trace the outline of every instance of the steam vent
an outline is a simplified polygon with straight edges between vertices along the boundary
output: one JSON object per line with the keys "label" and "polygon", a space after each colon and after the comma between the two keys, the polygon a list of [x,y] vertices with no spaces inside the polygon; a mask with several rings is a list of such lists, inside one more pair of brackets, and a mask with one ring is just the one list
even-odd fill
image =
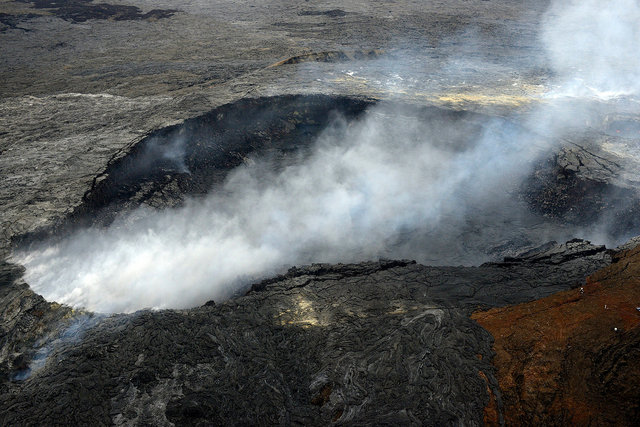
{"label": "steam vent", "polygon": [[559,425],[637,426],[640,421],[640,3],[632,0],[454,1],[177,1],[1,0],[0,5],[0,426],[424,425],[428,426]]}

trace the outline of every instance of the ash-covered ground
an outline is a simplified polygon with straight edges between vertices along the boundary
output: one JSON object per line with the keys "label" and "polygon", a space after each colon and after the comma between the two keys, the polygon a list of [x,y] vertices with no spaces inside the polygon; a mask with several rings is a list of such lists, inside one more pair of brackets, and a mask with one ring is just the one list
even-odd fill
{"label": "ash-covered ground", "polygon": [[[616,307],[605,314],[618,336],[605,336],[611,328],[586,328],[595,360],[614,353],[632,362],[640,317],[638,288],[621,264],[634,266],[639,213],[640,112],[638,4],[627,0],[615,0],[605,10],[596,2],[296,2],[175,2],[97,3],[82,1],[0,1],[0,223],[2,227],[0,293],[0,420],[3,425],[60,424],[194,425],[225,424],[407,424],[448,425],[517,422],[632,424],[639,411],[633,390],[613,391],[638,373],[605,363],[586,366],[574,351],[538,352],[520,365],[507,357],[523,357],[516,341],[494,348],[491,333],[505,326],[495,319],[487,330],[470,318],[473,312],[561,296],[558,311],[586,295],[599,295],[584,306]],[[580,397],[597,403],[612,394],[620,401],[593,414],[575,405],[575,368],[599,381]],[[566,353],[570,363],[550,379],[518,371]],[[618,281],[628,300],[611,299]],[[571,347],[571,331],[583,328],[566,329],[559,342]],[[551,315],[563,332],[561,315]]]}

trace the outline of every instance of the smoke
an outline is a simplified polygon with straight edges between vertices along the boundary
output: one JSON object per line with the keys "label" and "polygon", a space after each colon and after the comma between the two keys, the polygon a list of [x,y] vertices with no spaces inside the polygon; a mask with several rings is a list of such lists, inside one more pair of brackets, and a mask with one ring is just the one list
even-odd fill
{"label": "smoke", "polygon": [[557,93],[566,96],[594,96],[605,98],[636,94],[640,91],[640,54],[640,25],[640,3],[636,0],[613,0],[605,2],[594,0],[555,1],[544,18],[541,38],[546,49],[552,65],[559,77]]}
{"label": "smoke", "polygon": [[[24,381],[42,369],[46,364],[51,353],[69,344],[73,344],[79,342],[83,337],[86,331],[98,324],[104,317],[91,314],[81,314],[71,320],[71,323],[64,325],[58,335],[52,338],[48,336],[39,339],[34,345],[34,353],[29,363],[29,366],[24,369],[18,371],[11,376],[12,381]],[[67,320],[62,321],[67,323]]]}
{"label": "smoke", "polygon": [[[258,159],[231,172],[223,186],[203,200],[189,200],[184,207],[159,212],[144,208],[116,220],[108,229],[82,229],[65,239],[15,254],[15,259],[27,267],[26,279],[35,291],[54,301],[101,312],[127,312],[142,308],[188,307],[229,297],[250,282],[283,270],[286,266],[316,262],[348,262],[379,257],[412,258],[430,264],[474,264],[514,249],[571,237],[573,230],[542,222],[524,209],[513,193],[530,170],[532,163],[571,129],[583,127],[593,113],[587,104],[577,103],[572,106],[547,104],[531,112],[521,127],[502,119],[488,120],[480,130],[464,119],[453,122],[426,120],[394,104],[382,104],[370,109],[361,119],[348,123],[338,118],[322,133],[309,153],[287,167],[276,167],[265,159]],[[594,1],[555,4],[545,19],[543,37],[563,88],[571,87],[571,96],[582,96],[581,90],[628,93],[638,89],[631,76],[640,63],[628,47],[637,41],[639,31],[628,24],[638,9],[634,1],[619,0],[602,12]],[[182,158],[188,135],[162,149],[162,153],[152,156],[165,158],[181,171],[187,171]],[[599,39],[594,47],[593,30]]]}
{"label": "smoke", "polygon": [[133,175],[140,177],[146,175],[153,168],[161,168],[165,172],[190,173],[185,161],[186,149],[186,138],[184,134],[179,134],[165,141],[160,141],[158,137],[153,137],[148,140],[143,149],[143,153],[136,159],[136,163]]}
{"label": "smoke", "polygon": [[[242,166],[231,174],[222,188],[203,201],[190,200],[185,207],[159,212],[137,211],[133,216],[121,218],[107,229],[90,229],[79,231],[61,242],[17,255],[19,261],[27,267],[26,279],[35,290],[58,302],[105,312],[130,311],[144,307],[185,307],[231,295],[239,285],[279,270],[284,266],[319,261],[329,262],[362,260],[382,256],[408,256],[447,262],[442,252],[453,240],[451,228],[460,230],[471,206],[477,211],[495,209],[497,199],[507,200],[505,182],[516,182],[538,146],[521,140],[530,137],[523,129],[503,122],[489,123],[480,134],[467,135],[472,129],[462,121],[454,125],[435,121],[424,122],[392,105],[380,105],[367,113],[363,119],[349,124],[339,119],[322,134],[308,157],[277,172],[268,161],[257,159],[253,166]],[[496,221],[495,212],[485,214],[488,222]]]}

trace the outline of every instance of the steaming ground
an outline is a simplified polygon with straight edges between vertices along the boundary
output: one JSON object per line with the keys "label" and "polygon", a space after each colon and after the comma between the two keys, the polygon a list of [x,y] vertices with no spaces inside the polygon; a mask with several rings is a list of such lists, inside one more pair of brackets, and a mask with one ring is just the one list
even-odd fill
{"label": "steaming ground", "polygon": [[[323,133],[308,156],[276,172],[268,160],[254,159],[256,164],[235,169],[222,188],[203,201],[188,201],[185,207],[160,212],[142,209],[120,218],[107,229],[81,230],[59,242],[47,242],[28,252],[17,253],[13,259],[27,267],[26,281],[47,299],[100,312],[129,312],[140,308],[187,307],[230,296],[250,282],[282,270],[288,266],[313,262],[344,262],[383,257],[416,259],[427,264],[473,264],[519,249],[574,236],[591,237],[583,231],[545,222],[527,212],[514,193],[536,159],[572,129],[585,123],[589,105],[577,101],[558,110],[548,105],[534,112],[524,122],[533,133],[503,120],[487,123],[480,137],[470,140],[450,127],[424,123],[394,108],[382,105],[371,110],[361,120],[349,124],[338,120]],[[615,0],[604,15],[596,1],[555,3],[547,16],[542,35],[551,63],[558,74],[558,87],[550,98],[638,93],[636,77],[640,68],[636,55],[639,32],[629,17],[638,16],[639,5],[633,1]],[[611,43],[625,43],[623,47],[611,49]],[[594,23],[583,29],[582,22]],[[597,236],[597,227],[589,232]]]}
{"label": "steaming ground", "polygon": [[640,3],[636,0],[616,0],[603,3],[596,0],[554,1],[546,14],[541,33],[541,38],[553,67],[559,77],[558,82],[564,95],[587,96],[592,95],[611,98],[624,95],[628,96],[640,93],[640,58],[637,54],[640,50]]}
{"label": "steaming ground", "polygon": [[222,188],[203,201],[191,201],[183,208],[159,212],[141,209],[118,220],[107,229],[84,229],[61,241],[15,256],[27,268],[26,281],[47,299],[100,312],[126,312],[142,308],[187,307],[227,297],[251,281],[283,270],[286,266],[316,262],[347,262],[380,257],[411,258],[430,264],[473,264],[489,259],[492,251],[502,254],[511,247],[523,249],[552,239],[568,239],[570,232],[529,215],[512,194],[535,158],[548,147],[548,141],[503,120],[488,124],[478,140],[472,140],[445,123],[426,123],[384,104],[369,111],[363,119],[351,124],[338,120],[317,139],[312,153],[276,173],[268,160],[234,170]]}

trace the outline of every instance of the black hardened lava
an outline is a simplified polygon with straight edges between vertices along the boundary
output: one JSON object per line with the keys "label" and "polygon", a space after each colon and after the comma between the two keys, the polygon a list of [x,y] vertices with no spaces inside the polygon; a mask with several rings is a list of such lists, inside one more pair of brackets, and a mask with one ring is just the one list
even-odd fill
{"label": "black hardened lava", "polygon": [[[0,425],[35,425],[55,423],[67,425],[220,425],[292,425],[481,425],[484,409],[493,398],[499,415],[502,410],[502,398],[493,365],[492,337],[468,316],[479,308],[498,307],[530,301],[582,285],[586,276],[611,263],[611,251],[579,239],[562,244],[548,244],[511,258],[474,267],[430,267],[410,261],[378,261],[332,265],[320,264],[292,268],[285,274],[253,284],[245,295],[185,310],[146,311],[105,317],[73,311],[35,295],[19,278],[22,270],[10,264],[0,264],[0,295],[18,295],[0,299],[0,312],[12,319],[0,328],[0,341],[7,356],[0,367]],[[300,160],[321,132],[341,132],[377,103],[368,99],[322,96],[284,96],[237,101],[177,125],[158,130],[116,156],[86,194],[82,204],[64,224],[68,226],[107,226],[115,216],[144,204],[159,208],[179,205],[185,197],[198,197],[219,188],[232,169],[260,158],[273,158],[275,168]],[[463,150],[481,134],[490,118],[479,114],[428,107],[405,107],[392,110],[437,126],[446,124],[430,143],[448,144],[456,140],[454,150]],[[508,134],[517,126],[504,120]]]}
{"label": "black hardened lava", "polygon": [[[219,107],[201,116],[187,120],[181,124],[159,129],[112,160],[103,173],[96,177],[92,186],[85,195],[83,201],[66,222],[75,225],[108,225],[116,215],[130,210],[143,204],[157,208],[178,206],[188,197],[200,197],[219,187],[231,171],[241,165],[249,165],[259,159],[268,159],[272,167],[278,168],[301,160],[322,132],[333,132],[334,137],[339,137],[352,122],[377,102],[370,99],[314,95],[245,99]],[[435,128],[441,123],[447,124],[434,139],[433,144],[457,145],[457,149],[462,149],[480,134],[488,117],[471,112],[446,110],[433,107],[397,106],[397,111],[401,111]]]}
{"label": "black hardened lava", "polygon": [[[332,137],[339,138],[351,124],[378,102],[370,98],[318,95],[292,95],[244,99],[218,107],[207,113],[175,125],[156,130],[140,141],[124,148],[110,161],[104,171],[94,178],[92,186],[87,190],[80,205],[67,217],[44,229],[14,238],[14,243],[21,245],[54,236],[63,236],[73,229],[92,226],[107,226],[119,215],[144,205],[159,209],[180,206],[186,197],[197,198],[219,188],[232,170],[242,165],[250,165],[257,160],[267,160],[272,168],[280,168],[303,159],[322,132],[333,132]],[[489,120],[488,116],[466,111],[456,111],[429,106],[394,105],[392,110],[416,119],[439,131],[435,132],[430,143],[449,146],[461,151],[473,143]]]}
{"label": "black hardened lava", "polygon": [[[583,167],[582,159],[577,158],[574,164],[565,165],[558,160],[558,155],[555,154],[536,163],[533,171],[523,183],[521,187],[521,195],[527,202],[532,211],[544,217],[568,224],[584,227],[597,227],[603,233],[617,239],[623,239],[635,236],[640,228],[640,195],[635,188],[624,187],[579,173],[579,168]],[[611,174],[619,174],[621,170],[612,168]],[[608,167],[605,163],[602,168]]]}
{"label": "black hardened lava", "polygon": [[111,162],[103,173],[95,179],[92,188],[85,194],[83,204],[72,216],[77,222],[90,214],[92,221],[104,224],[109,222],[115,214],[144,203],[156,207],[174,206],[180,203],[185,195],[196,197],[207,193],[214,187],[222,183],[229,172],[240,165],[251,162],[250,157],[273,157],[286,162],[287,156],[304,149],[333,121],[340,117],[348,121],[357,118],[373,103],[369,100],[324,96],[282,96],[270,98],[244,99],[235,103],[224,105],[196,118],[190,119],[181,124],[164,128],[154,132],[131,148],[126,154]]}
{"label": "black hardened lava", "polygon": [[135,6],[117,4],[99,3],[88,0],[21,0],[22,2],[31,4],[34,9],[44,9],[53,15],[65,20],[75,22],[84,22],[88,20],[96,19],[120,21],[127,20],[154,20],[168,18],[178,11],[171,9],[154,9],[146,13],[142,13],[141,9]]}
{"label": "black hardened lava", "polygon": [[[159,209],[180,206],[186,198],[197,198],[220,188],[231,171],[242,165],[251,165],[256,161],[268,159],[270,167],[277,169],[302,160],[322,132],[333,132],[332,137],[340,138],[351,124],[378,103],[375,99],[322,95],[289,95],[244,99],[218,107],[207,113],[175,125],[156,130],[140,141],[121,150],[108,164],[104,171],[95,177],[82,202],[70,215],[51,227],[15,238],[14,242],[20,244],[38,241],[44,237],[61,236],[78,227],[107,226],[119,215],[129,212],[142,205]],[[624,237],[639,226],[638,199],[635,192],[603,181],[596,181],[571,171],[580,168],[581,164],[557,166],[557,154],[541,152],[541,159],[532,163],[530,177],[524,181],[519,193],[528,203],[531,211],[551,221],[585,226],[606,221],[613,229],[605,231]],[[461,151],[473,145],[489,131],[499,129],[496,137],[500,140],[530,136],[528,130],[509,120],[466,111],[457,111],[428,106],[393,105],[388,111],[422,122],[432,130],[429,143]],[[623,128],[619,120],[610,124],[609,128]],[[624,121],[626,128],[636,129]],[[594,162],[591,168],[600,166]]]}
{"label": "black hardened lava", "polygon": [[[480,425],[491,393],[501,409],[501,394],[490,362],[493,355],[491,335],[467,316],[479,307],[495,307],[533,300],[582,283],[585,276],[612,262],[608,250],[578,240],[563,245],[551,244],[505,263],[486,264],[479,267],[428,267],[405,261],[387,261],[301,267],[258,285],[246,296],[189,310],[142,311],[134,314],[112,316],[88,325],[82,340],[51,346],[46,365],[26,379],[2,383],[0,425],[42,425],[54,420],[61,425],[170,425],[275,425],[329,425],[333,423],[352,425]],[[25,322],[30,316],[22,314],[23,324],[9,336],[19,338],[37,325]],[[5,367],[9,372],[28,369],[29,358],[16,359]]]}

